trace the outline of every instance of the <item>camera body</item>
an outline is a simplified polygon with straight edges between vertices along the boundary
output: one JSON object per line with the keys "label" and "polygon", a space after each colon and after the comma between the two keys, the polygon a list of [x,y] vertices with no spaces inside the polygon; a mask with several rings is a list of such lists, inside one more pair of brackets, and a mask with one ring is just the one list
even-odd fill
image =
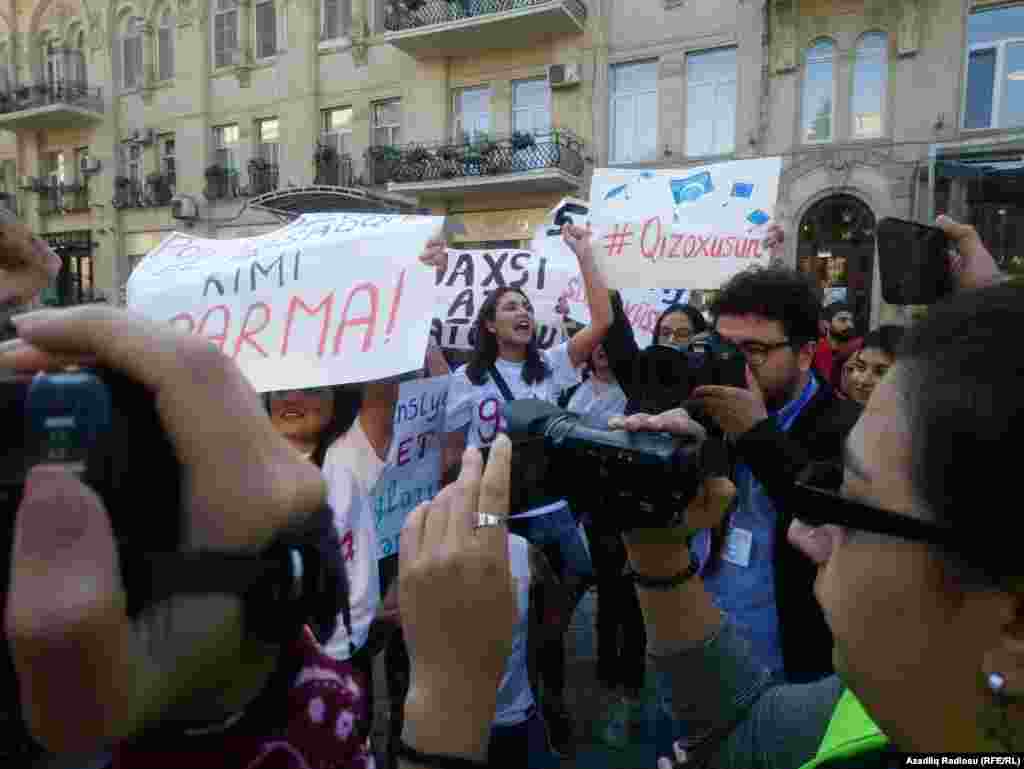
{"label": "camera body", "polygon": [[[4,426],[0,446],[0,579],[2,583],[0,609],[6,610],[15,517],[23,495],[26,476],[31,467],[42,463],[59,465],[76,475],[99,495],[108,511],[119,552],[176,551],[182,538],[180,468],[173,447],[164,431],[151,392],[124,375],[108,371],[76,370],[59,373],[0,377],[0,418]],[[29,755],[38,751],[21,722],[17,684],[5,636],[0,653],[0,721],[8,738],[0,748],[0,757]],[[129,559],[121,558],[122,577],[126,586],[129,615],[136,616],[146,603],[146,580],[133,578]]]}
{"label": "camera body", "polygon": [[686,508],[701,480],[701,449],[696,440],[662,434],[613,431],[589,424],[579,416],[537,399],[526,399],[506,403],[504,412],[508,435],[513,443],[511,511],[515,514],[565,499],[573,509],[597,515],[601,527],[624,531],[640,528],[657,528],[682,524]]}
{"label": "camera body", "polygon": [[[742,351],[725,341],[715,332],[710,332],[705,338],[694,342],[684,349],[654,344],[640,352],[634,364],[633,375],[634,388],[640,392],[627,406],[627,413],[643,413],[656,414],[683,406],[697,419],[701,419],[698,405],[689,401],[695,388],[706,385],[728,386],[745,389],[747,361]],[[712,425],[704,424],[711,430]]]}

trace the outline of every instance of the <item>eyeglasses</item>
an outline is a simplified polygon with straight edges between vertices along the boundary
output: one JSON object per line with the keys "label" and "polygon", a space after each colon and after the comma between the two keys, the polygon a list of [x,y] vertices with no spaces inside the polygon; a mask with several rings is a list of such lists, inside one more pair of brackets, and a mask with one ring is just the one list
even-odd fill
{"label": "eyeglasses", "polygon": [[776,350],[791,344],[791,340],[787,338],[779,342],[769,343],[753,341],[738,343],[724,337],[720,337],[722,342],[742,352],[748,362],[755,366],[763,365],[771,354]]}
{"label": "eyeglasses", "polygon": [[666,328],[661,330],[659,339],[670,339],[676,342],[686,342],[692,335],[692,331],[686,328],[682,328],[674,330]]}
{"label": "eyeglasses", "polygon": [[815,527],[832,524],[858,530],[888,535],[911,541],[929,543],[956,551],[963,549],[963,533],[953,531],[952,527],[893,512],[841,496],[838,492],[843,482],[843,465],[836,463],[816,463],[809,464],[799,476],[787,505],[797,519],[810,526]]}

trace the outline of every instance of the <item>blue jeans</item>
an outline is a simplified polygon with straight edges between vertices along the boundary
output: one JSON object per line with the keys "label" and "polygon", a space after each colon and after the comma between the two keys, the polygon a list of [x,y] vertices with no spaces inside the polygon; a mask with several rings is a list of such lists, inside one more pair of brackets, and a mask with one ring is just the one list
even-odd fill
{"label": "blue jeans", "polygon": [[552,512],[528,518],[517,519],[513,518],[509,522],[510,532],[521,536],[544,552],[552,562],[552,567],[560,577],[574,576],[584,580],[593,579],[595,575],[592,562],[579,530],[577,522],[567,504]]}
{"label": "blue jeans", "polygon": [[534,707],[525,721],[519,724],[504,726],[492,726],[488,749],[488,765],[492,767],[515,767],[519,769],[552,769],[559,766],[560,760],[551,750],[544,720],[539,711]]}

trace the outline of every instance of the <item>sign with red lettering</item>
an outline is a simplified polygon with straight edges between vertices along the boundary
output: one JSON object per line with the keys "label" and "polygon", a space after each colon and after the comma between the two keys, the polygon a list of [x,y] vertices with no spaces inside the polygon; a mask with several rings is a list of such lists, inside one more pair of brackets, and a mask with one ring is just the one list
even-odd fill
{"label": "sign with red lettering", "polygon": [[781,167],[781,157],[731,161],[682,169],[654,170],[598,169],[594,171],[590,199],[590,222],[593,228],[596,260],[611,288],[716,289],[735,273],[752,265],[766,265],[771,257],[761,244],[774,217]]}
{"label": "sign with red lettering", "polygon": [[428,239],[442,228],[442,217],[364,214],[307,214],[275,232],[255,237],[217,241],[175,232],[142,260],[127,283],[129,308],[209,340],[236,361],[258,391],[305,388],[379,379],[421,368],[434,306],[431,271],[417,261]]}

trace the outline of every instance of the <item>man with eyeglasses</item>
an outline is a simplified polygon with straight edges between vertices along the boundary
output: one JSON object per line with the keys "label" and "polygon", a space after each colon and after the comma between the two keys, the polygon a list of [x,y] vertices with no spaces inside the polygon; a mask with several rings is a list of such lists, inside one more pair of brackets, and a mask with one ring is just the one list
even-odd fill
{"label": "man with eyeglasses", "polygon": [[734,506],[717,532],[705,532],[693,541],[694,553],[701,562],[704,579],[717,604],[739,624],[751,641],[756,658],[771,671],[791,682],[813,681],[832,672],[831,636],[813,594],[814,568],[785,539],[792,515],[779,504],[811,461],[839,461],[844,439],[859,415],[859,404],[839,399],[828,382],[813,372],[820,311],[820,295],[804,275],[794,270],[775,266],[738,274],[722,287],[711,308],[718,336],[742,351],[748,361],[747,389],[715,386],[700,387],[692,394],[711,422],[716,423],[729,438],[734,463],[733,480],[738,490]]}

